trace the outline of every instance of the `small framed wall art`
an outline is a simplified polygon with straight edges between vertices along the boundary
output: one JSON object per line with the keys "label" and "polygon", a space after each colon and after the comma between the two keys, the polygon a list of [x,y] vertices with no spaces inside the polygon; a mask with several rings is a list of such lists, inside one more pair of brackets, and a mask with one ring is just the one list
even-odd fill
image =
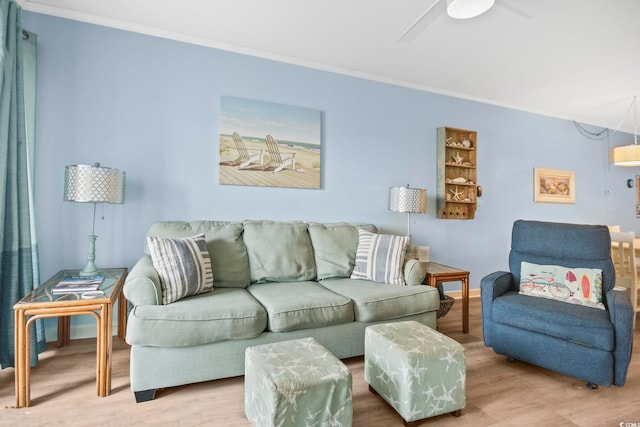
{"label": "small framed wall art", "polygon": [[534,168],[534,201],[542,203],[575,203],[575,173],[572,171],[553,169],[541,168]]}

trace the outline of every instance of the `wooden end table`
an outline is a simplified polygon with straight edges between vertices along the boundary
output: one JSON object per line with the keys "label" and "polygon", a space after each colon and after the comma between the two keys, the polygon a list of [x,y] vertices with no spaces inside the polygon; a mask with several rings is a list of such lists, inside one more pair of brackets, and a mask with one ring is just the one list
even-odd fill
{"label": "wooden end table", "polygon": [[462,283],[462,304],[463,312],[462,317],[463,329],[463,333],[468,333],[469,329],[469,272],[445,265],[428,261],[425,283],[436,288],[439,282],[456,282],[458,281]]}
{"label": "wooden end table", "polygon": [[52,289],[64,276],[78,276],[78,270],[62,270],[34,290],[14,305],[15,325],[15,376],[16,408],[30,406],[30,326],[35,319],[58,317],[58,347],[68,344],[70,339],[70,316],[79,315],[93,315],[97,321],[97,355],[96,372],[97,394],[101,397],[109,395],[111,390],[112,319],[113,306],[118,300],[118,337],[124,338],[126,327],[126,317],[127,303],[122,290],[128,270],[124,268],[104,269],[100,273],[106,277],[98,289],[104,292],[103,296],[91,299],[83,299],[81,293],[53,294]]}

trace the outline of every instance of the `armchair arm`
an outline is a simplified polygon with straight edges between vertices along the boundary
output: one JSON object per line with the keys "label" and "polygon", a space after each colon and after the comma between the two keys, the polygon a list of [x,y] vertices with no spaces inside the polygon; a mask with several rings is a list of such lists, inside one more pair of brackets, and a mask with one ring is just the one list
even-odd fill
{"label": "armchair arm", "polygon": [[614,369],[614,384],[619,387],[625,385],[627,373],[632,351],[634,330],[633,327],[633,318],[635,314],[631,302],[629,295],[625,290],[612,290],[605,293],[605,296],[611,321],[613,324],[615,332]]}
{"label": "armchair arm", "polygon": [[150,255],[144,255],[134,266],[129,273],[125,282],[123,291],[126,298],[133,306],[144,305],[162,305],[162,290],[159,277],[152,263]]}
{"label": "armchair arm", "polygon": [[511,289],[513,281],[513,277],[511,273],[502,271],[498,271],[488,275],[481,279],[480,288],[481,286],[482,318],[483,334],[485,345],[492,346],[491,340],[492,322],[492,305],[494,300]]}
{"label": "armchair arm", "polygon": [[407,286],[421,285],[426,277],[426,264],[412,258],[406,258],[404,265],[404,278]]}

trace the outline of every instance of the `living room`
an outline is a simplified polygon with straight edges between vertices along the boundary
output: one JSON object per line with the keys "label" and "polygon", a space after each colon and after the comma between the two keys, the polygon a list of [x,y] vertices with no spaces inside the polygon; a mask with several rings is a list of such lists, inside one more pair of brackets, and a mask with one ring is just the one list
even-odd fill
{"label": "living room", "polygon": [[[406,234],[408,216],[388,210],[388,187],[408,185],[427,189],[427,213],[411,215],[411,239],[415,244],[429,246],[431,260],[469,270],[471,291],[477,294],[481,278],[494,271],[507,269],[512,224],[518,219],[620,225],[623,230],[639,231],[636,214],[637,190],[627,186],[627,179],[634,179],[638,169],[611,166],[608,155],[612,147],[630,143],[634,137],[625,131],[609,132],[607,139],[591,140],[569,120],[334,72],[129,31],[23,10],[23,26],[37,35],[38,58],[35,198],[40,274],[42,281],[64,268],[79,268],[85,265],[92,210],[88,204],[66,203],[62,197],[65,165],[98,163],[127,171],[125,204],[98,206],[96,262],[100,267],[131,267],[142,254],[148,226],[159,220],[240,220],[253,219],[372,223],[385,233]],[[230,96],[320,110],[323,148],[320,189],[225,185],[219,183],[219,146],[221,97]],[[437,128],[449,126],[477,131],[478,183],[483,189],[474,220],[460,221],[439,219],[436,214],[437,158]],[[534,201],[534,168],[569,170],[575,173],[575,203],[538,203]],[[84,338],[96,333],[93,319],[72,322],[72,338]],[[56,322],[46,321],[47,341],[56,340]],[[595,133],[603,129],[593,125],[580,125]]]}

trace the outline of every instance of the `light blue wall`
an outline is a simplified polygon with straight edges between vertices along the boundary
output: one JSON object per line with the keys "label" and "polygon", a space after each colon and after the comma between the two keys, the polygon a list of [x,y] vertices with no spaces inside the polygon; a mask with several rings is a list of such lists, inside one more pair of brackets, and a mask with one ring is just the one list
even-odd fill
{"label": "light blue wall", "polygon": [[[24,26],[38,34],[38,71],[36,201],[42,279],[62,268],[82,267],[86,260],[86,238],[91,226],[91,206],[61,201],[65,165],[96,163],[127,170],[126,204],[99,206],[97,257],[98,266],[132,266],[142,253],[145,231],[156,220],[232,220],[253,219],[374,222],[382,231],[405,233],[406,216],[387,210],[388,187],[407,185],[428,188],[428,214],[412,216],[413,242],[430,246],[432,260],[471,270],[471,288],[477,288],[483,275],[506,267],[511,225],[518,218],[585,223],[618,223],[626,229],[640,231],[635,215],[635,192],[624,185],[638,171],[611,167],[607,158],[608,147],[629,142],[631,137],[616,132],[609,141],[590,141],[567,121],[366,80],[31,13],[23,13]],[[218,185],[218,143],[220,97],[226,95],[318,109],[322,112],[323,169],[321,190],[228,186]],[[436,161],[436,128],[447,125],[478,131],[478,182],[484,189],[475,220],[461,221],[435,219]],[[576,205],[533,203],[533,167],[568,169],[576,172]]]}

